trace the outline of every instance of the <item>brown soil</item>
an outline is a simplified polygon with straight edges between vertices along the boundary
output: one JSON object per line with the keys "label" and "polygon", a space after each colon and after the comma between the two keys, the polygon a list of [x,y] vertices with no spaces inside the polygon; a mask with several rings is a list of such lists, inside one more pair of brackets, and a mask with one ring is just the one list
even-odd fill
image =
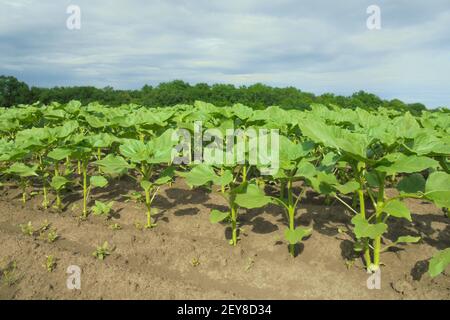
{"label": "brown soil", "polygon": [[[179,180],[169,189],[163,189],[153,205],[161,211],[155,217],[158,226],[150,230],[139,230],[134,222],[145,222],[145,210],[142,204],[127,200],[122,195],[134,189],[133,185],[125,180],[105,191],[93,193],[93,199],[115,200],[113,217],[109,220],[91,215],[87,221],[79,221],[81,202],[79,194],[66,197],[67,209],[60,214],[38,208],[42,199],[39,194],[22,206],[19,191],[15,189],[6,189],[0,199],[0,269],[15,260],[16,265],[9,274],[8,279],[3,275],[0,281],[0,299],[450,299],[450,272],[445,273],[432,280],[426,272],[429,258],[438,250],[450,246],[450,224],[443,212],[430,204],[415,200],[407,201],[413,213],[413,224],[406,221],[391,221],[388,239],[393,240],[399,235],[420,235],[424,239],[418,244],[400,246],[382,254],[382,269],[381,290],[369,290],[366,285],[368,274],[364,271],[361,259],[353,253],[351,237],[338,229],[347,230],[351,216],[339,202],[327,206],[311,192],[298,209],[298,224],[313,227],[313,233],[298,249],[297,258],[290,258],[286,244],[282,241],[285,228],[285,216],[278,207],[270,205],[263,209],[250,211],[240,216],[243,230],[238,247],[231,247],[227,242],[231,231],[223,224],[212,225],[208,218],[210,209],[223,206],[222,197],[200,190],[190,190]],[[31,221],[36,229],[47,219],[61,238],[50,244],[37,236],[28,236],[22,233],[18,225]],[[66,286],[66,269],[70,264],[81,267],[81,290],[69,290]],[[106,240],[114,250],[104,261],[96,260],[91,253]],[[44,266],[47,254],[57,257],[57,268],[49,273]],[[118,222],[123,229],[115,231],[108,226]]]}

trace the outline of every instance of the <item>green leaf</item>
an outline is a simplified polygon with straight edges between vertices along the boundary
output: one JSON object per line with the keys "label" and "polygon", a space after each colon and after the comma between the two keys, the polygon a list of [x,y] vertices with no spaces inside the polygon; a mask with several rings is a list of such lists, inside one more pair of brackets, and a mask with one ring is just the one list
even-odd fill
{"label": "green leaf", "polygon": [[216,179],[218,179],[218,177],[215,173],[213,168],[210,166],[205,164],[201,164],[196,166],[189,172],[185,173],[180,173],[181,176],[185,177],[187,183],[192,186],[199,186],[204,185]]}
{"label": "green leaf", "polygon": [[307,154],[308,153],[303,150],[302,146],[295,143],[285,136],[280,135],[279,140],[279,148],[280,154],[279,152],[280,159],[281,161],[285,160],[289,161],[291,160],[295,160]]}
{"label": "green leaf", "polygon": [[167,168],[161,172],[160,176],[154,183],[158,185],[162,185],[167,183],[171,181],[174,175],[175,168],[173,167],[169,167]]}
{"label": "green leaf", "polygon": [[171,162],[172,158],[172,154],[173,146],[179,142],[177,140],[173,140],[172,137],[174,130],[172,129],[168,129],[160,136],[156,138],[149,143],[149,148],[151,151],[152,155],[148,162],[151,163],[167,163]]}
{"label": "green leaf", "polygon": [[409,176],[405,177],[398,183],[396,187],[399,192],[404,193],[409,193],[409,194],[413,193],[424,192],[425,190],[425,180],[423,176],[419,173],[416,173]]}
{"label": "green leaf", "polygon": [[244,105],[240,104],[236,104],[232,106],[232,112],[240,119],[245,120],[251,117],[253,113],[253,109]]}
{"label": "green leaf", "polygon": [[53,176],[52,180],[50,183],[51,187],[55,190],[57,191],[61,189],[63,187],[68,183],[70,182],[68,179],[63,176]]}
{"label": "green leaf", "polygon": [[412,221],[411,215],[409,210],[405,204],[399,200],[391,200],[386,203],[383,207],[383,211],[387,213],[392,216],[399,218],[404,218],[408,220],[408,221]]}
{"label": "green leaf", "polygon": [[369,238],[374,239],[379,236],[380,236],[387,231],[387,225],[384,223],[371,224],[363,217],[359,214],[354,217],[353,217],[351,221],[355,226],[354,231],[357,238]]}
{"label": "green leaf", "polygon": [[72,150],[64,148],[56,148],[54,149],[48,153],[48,157],[49,157],[54,160],[59,161],[63,160],[70,156],[72,152]]}
{"label": "green leaf", "polygon": [[111,154],[108,154],[106,157],[101,160],[95,161],[94,163],[100,166],[100,167],[105,173],[113,175],[126,173],[128,169],[133,167],[122,157]]}
{"label": "green leaf", "polygon": [[143,142],[139,140],[132,139],[128,139],[125,143],[120,146],[119,149],[121,154],[135,163],[139,163],[148,160],[150,156],[149,149],[147,145]]}
{"label": "green leaf", "polygon": [[317,143],[321,143],[325,146],[344,151],[359,159],[365,159],[366,157],[367,147],[369,143],[367,136],[358,133],[354,133],[348,130],[319,121],[310,117],[299,122],[299,126],[303,134],[312,140]]}
{"label": "green leaf", "polygon": [[30,167],[22,163],[15,162],[5,172],[11,174],[17,175],[21,177],[25,177],[38,176],[36,172],[37,168],[37,165]]}
{"label": "green leaf", "polygon": [[420,172],[426,169],[431,168],[435,168],[439,167],[439,163],[435,160],[424,156],[417,156],[413,155],[411,156],[407,156],[403,154],[396,155],[397,159],[391,164],[384,164],[377,167],[376,166],[376,170],[387,173],[388,175],[392,175],[396,173],[411,173]]}
{"label": "green leaf", "polygon": [[305,160],[301,160],[303,161],[300,161],[297,167],[297,170],[295,174],[295,177],[304,177],[308,178],[313,177],[316,173],[316,168],[309,162]]}
{"label": "green leaf", "polygon": [[311,234],[312,230],[311,228],[306,228],[298,227],[294,230],[286,229],[284,234],[286,239],[288,243],[293,245],[298,243],[302,241],[303,238]]}
{"label": "green leaf", "polygon": [[106,119],[94,116],[86,115],[85,118],[89,125],[90,126],[94,128],[102,128],[107,126],[108,125],[108,121]]}
{"label": "green leaf", "polygon": [[108,180],[105,178],[101,176],[92,176],[90,179],[90,185],[94,187],[100,187],[100,188],[104,187],[108,184]]}
{"label": "green leaf", "polygon": [[434,136],[427,132],[422,132],[415,137],[413,142],[406,147],[419,155],[434,154],[441,154],[446,155],[450,154],[450,144],[445,142],[444,140]]}
{"label": "green leaf", "polygon": [[450,248],[447,248],[447,249],[437,252],[430,261],[429,263],[429,267],[428,272],[431,277],[435,277],[437,276],[445,270],[450,263]]}
{"label": "green leaf", "polygon": [[366,172],[365,174],[365,178],[369,186],[374,187],[379,187],[379,181],[375,172]]}
{"label": "green leaf", "polygon": [[272,201],[270,197],[264,195],[264,191],[260,189],[257,185],[253,184],[249,184],[245,190],[246,192],[237,194],[235,199],[235,203],[242,207],[249,209],[262,207],[266,205]]}
{"label": "green leaf", "polygon": [[227,185],[233,181],[233,175],[231,171],[229,170],[225,170],[227,171],[224,171],[223,175],[213,179],[213,183],[216,185],[224,186]]}
{"label": "green leaf", "polygon": [[95,206],[92,209],[94,215],[107,215],[110,213],[112,206],[115,203],[113,202],[105,203],[101,201],[96,200],[95,202]]}
{"label": "green leaf", "polygon": [[433,172],[428,178],[426,182],[425,191],[425,197],[430,200],[434,202],[438,207],[450,208],[450,174],[443,172]]}
{"label": "green leaf", "polygon": [[218,223],[222,221],[228,217],[229,216],[229,212],[223,212],[214,209],[214,210],[211,211],[210,216],[209,218],[211,223]]}
{"label": "green leaf", "polygon": [[140,180],[140,184],[143,189],[147,191],[151,189],[152,185],[152,183],[146,180],[142,180],[141,182]]}
{"label": "green leaf", "polygon": [[418,243],[416,242],[420,241],[421,237],[405,236],[400,236],[395,243]]}
{"label": "green leaf", "polygon": [[359,189],[360,188],[360,184],[356,181],[354,180],[352,180],[342,185],[339,184],[334,186],[340,193],[344,194],[348,194],[353,192]]}

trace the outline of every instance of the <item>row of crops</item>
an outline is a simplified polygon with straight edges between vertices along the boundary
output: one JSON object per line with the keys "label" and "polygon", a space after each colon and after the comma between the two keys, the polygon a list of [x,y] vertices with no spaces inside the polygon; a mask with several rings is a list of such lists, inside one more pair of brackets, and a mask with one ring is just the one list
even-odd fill
{"label": "row of crops", "polygon": [[[251,209],[263,207],[270,203],[280,206],[285,213],[286,221],[285,239],[293,256],[297,244],[312,233],[312,229],[295,225],[296,212],[301,205],[307,191],[311,190],[323,196],[325,206],[331,198],[339,201],[352,215],[352,236],[355,240],[354,249],[361,254],[368,271],[376,271],[380,265],[380,254],[393,245],[420,242],[420,238],[406,233],[393,242],[384,238],[393,219],[412,221],[411,212],[403,201],[408,198],[424,199],[445,210],[450,207],[450,114],[446,112],[425,112],[419,117],[384,109],[372,112],[314,105],[308,111],[288,110],[272,107],[262,110],[255,110],[240,104],[220,108],[203,102],[164,108],[150,108],[134,105],[125,105],[114,108],[97,104],[81,105],[77,100],[64,105],[24,105],[0,110],[0,180],[3,186],[20,187],[23,202],[28,201],[30,188],[41,190],[43,209],[54,208],[63,211],[66,206],[65,197],[71,192],[82,192],[83,205],[79,216],[87,220],[90,213],[109,212],[108,204],[97,201],[93,204],[90,196],[93,188],[104,188],[113,180],[127,175],[134,180],[145,204],[146,229],[157,227],[152,218],[154,200],[163,185],[170,187],[175,178],[185,179],[187,184],[222,195],[228,205],[227,211],[211,210],[209,221],[231,226],[232,234],[229,244],[236,246],[239,240],[239,216]],[[214,129],[224,133],[231,129],[249,130],[272,129],[279,131],[279,154],[278,169],[269,174],[262,172],[268,167],[249,161],[250,148],[246,147],[244,160],[239,162],[195,163],[174,164],[174,149],[180,142],[173,139],[174,133],[179,129],[194,133],[196,125],[200,120],[203,131]],[[437,254],[430,262],[430,274],[437,275],[450,263],[450,248]],[[210,148],[224,149],[227,145],[202,142]],[[388,198],[386,188],[396,188],[398,192]],[[188,158],[199,150],[189,149]]]}

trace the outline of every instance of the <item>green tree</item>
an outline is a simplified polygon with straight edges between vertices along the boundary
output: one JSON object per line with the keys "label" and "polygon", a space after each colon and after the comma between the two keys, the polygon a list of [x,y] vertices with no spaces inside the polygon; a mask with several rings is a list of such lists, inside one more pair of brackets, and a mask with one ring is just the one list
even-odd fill
{"label": "green tree", "polygon": [[30,102],[30,98],[31,96],[29,88],[27,84],[18,80],[14,77],[10,76],[0,76],[0,107],[8,107],[19,104],[26,104]]}

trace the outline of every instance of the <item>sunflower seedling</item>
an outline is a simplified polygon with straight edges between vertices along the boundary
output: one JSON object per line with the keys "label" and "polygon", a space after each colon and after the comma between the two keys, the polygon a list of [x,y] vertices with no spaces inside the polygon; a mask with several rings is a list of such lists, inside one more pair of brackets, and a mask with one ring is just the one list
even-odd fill
{"label": "sunflower seedling", "polygon": [[59,235],[57,233],[56,229],[52,230],[50,230],[47,235],[47,241],[50,243],[52,243],[56,241],[59,237]]}
{"label": "sunflower seedling", "polygon": [[52,255],[48,255],[50,256],[46,256],[46,260],[44,266],[48,272],[53,272],[55,269],[57,265],[56,258]]}
{"label": "sunflower seedling", "polygon": [[113,201],[109,202],[110,203],[105,203],[101,201],[96,200],[95,202],[95,206],[93,208],[92,206],[92,211],[95,216],[104,216],[109,217],[112,207],[114,203]]}
{"label": "sunflower seedling", "polygon": [[111,254],[109,247],[109,245],[107,241],[106,240],[103,244],[103,245],[97,247],[95,251],[94,251],[92,255],[97,259],[100,260],[104,260],[107,256]]}
{"label": "sunflower seedling", "polygon": [[10,261],[6,266],[1,269],[1,279],[2,283],[10,287],[17,283],[18,279],[16,273],[17,268],[17,264],[16,261]]}
{"label": "sunflower seedling", "polygon": [[109,228],[115,231],[120,230],[123,228],[119,225],[121,224],[115,223],[113,224],[112,224],[108,227],[111,227]]}
{"label": "sunflower seedling", "polygon": [[34,234],[34,228],[30,220],[27,224],[20,224],[21,231],[24,235],[33,236]]}

